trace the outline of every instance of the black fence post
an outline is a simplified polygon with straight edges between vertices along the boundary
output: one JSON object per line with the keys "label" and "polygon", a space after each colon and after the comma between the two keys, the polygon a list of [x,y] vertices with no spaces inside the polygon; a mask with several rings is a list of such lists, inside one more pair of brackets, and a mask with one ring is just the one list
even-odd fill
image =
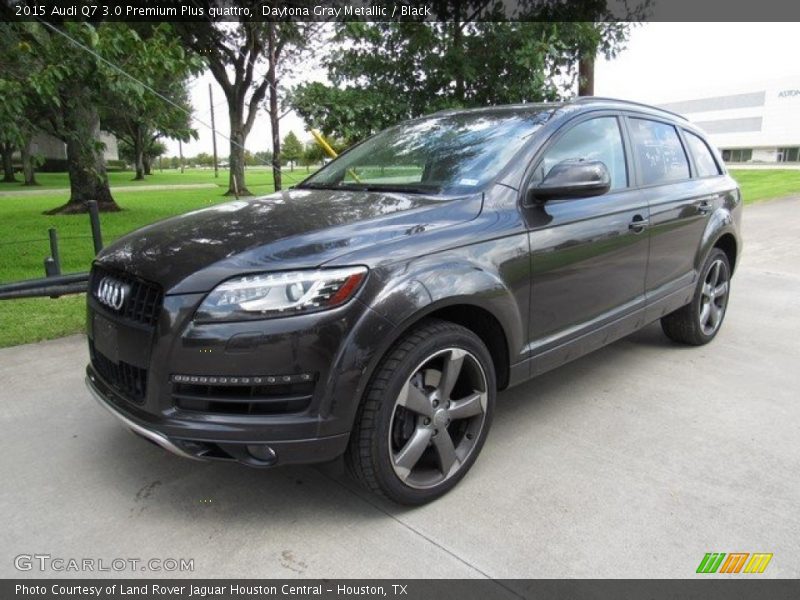
{"label": "black fence post", "polygon": [[99,218],[99,212],[97,202],[94,200],[89,200],[88,204],[92,234],[94,245],[95,254],[99,253],[103,248],[103,244]]}
{"label": "black fence post", "polygon": [[49,228],[50,256],[52,259],[52,266],[49,272],[46,264],[46,276],[61,275],[60,251],[59,250],[57,230],[54,228]]}

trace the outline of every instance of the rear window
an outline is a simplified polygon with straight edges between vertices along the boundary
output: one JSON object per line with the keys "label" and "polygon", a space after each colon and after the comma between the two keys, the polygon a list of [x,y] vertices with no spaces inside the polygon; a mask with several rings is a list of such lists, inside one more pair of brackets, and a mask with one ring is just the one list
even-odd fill
{"label": "rear window", "polygon": [[664,123],[647,119],[630,118],[629,123],[634,151],[639,167],[642,186],[666,183],[689,179],[690,174],[689,163],[675,126]]}
{"label": "rear window", "polygon": [[720,171],[716,161],[710,149],[702,138],[691,132],[684,130],[686,140],[695,163],[698,177],[706,177],[719,175]]}

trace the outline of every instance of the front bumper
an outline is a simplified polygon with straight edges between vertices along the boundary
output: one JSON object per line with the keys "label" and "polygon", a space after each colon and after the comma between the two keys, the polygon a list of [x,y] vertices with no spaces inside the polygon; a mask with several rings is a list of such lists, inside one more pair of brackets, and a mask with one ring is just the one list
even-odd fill
{"label": "front bumper", "polygon": [[[196,422],[186,423],[176,418],[154,418],[143,413],[136,415],[128,402],[103,381],[90,364],[87,368],[86,384],[93,397],[126,427],[134,433],[178,456],[198,460],[223,460],[232,461],[254,467],[267,467],[289,464],[302,464],[327,462],[343,454],[347,446],[349,433],[308,439],[278,440],[263,439],[239,432],[232,435],[230,431],[223,437],[216,436],[220,431],[212,424],[204,428]],[[181,436],[180,431],[192,434],[188,437]]]}

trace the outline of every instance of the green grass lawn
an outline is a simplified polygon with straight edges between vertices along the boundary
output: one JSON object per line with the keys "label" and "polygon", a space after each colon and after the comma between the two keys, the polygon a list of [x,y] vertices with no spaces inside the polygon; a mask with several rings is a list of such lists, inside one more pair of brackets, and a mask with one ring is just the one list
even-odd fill
{"label": "green grass lawn", "polygon": [[[214,184],[227,190],[228,182],[228,169],[219,169],[219,176],[215,179],[213,169],[188,168],[182,173],[176,169],[154,170],[152,175],[140,181],[133,181],[134,173],[130,171],[109,171],[108,176],[111,187],[154,185],[198,184]],[[13,183],[0,183],[0,192],[13,192],[19,190],[41,191],[51,189],[64,189],[69,188],[69,181],[66,173],[38,173],[36,177],[41,186],[27,187],[21,184],[22,178],[21,173],[17,175],[19,182]],[[261,189],[272,185],[272,173],[270,167],[251,167],[246,170],[246,180],[248,187],[254,193]],[[297,166],[294,171],[290,171],[288,167],[284,167],[284,177],[297,182],[310,174],[305,167]]]}
{"label": "green grass lawn", "polygon": [[731,175],[736,179],[741,188],[745,203],[750,204],[758,201],[786,196],[800,193],[800,170],[780,169],[769,169],[757,170],[737,169],[731,171]]}
{"label": "green grass lawn", "polygon": [[[0,283],[43,276],[43,259],[49,254],[48,227],[56,227],[59,234],[63,273],[87,271],[94,255],[87,215],[47,216],[41,213],[65,203],[68,194],[40,189],[42,193],[0,197]],[[229,200],[222,195],[227,183],[227,174],[221,171],[219,180],[214,180],[212,171],[187,170],[184,174],[174,171],[155,174],[146,180],[145,184],[216,183],[223,187],[185,190],[117,190],[114,195],[123,212],[102,214],[101,218],[104,241],[108,243],[137,228],[161,219]],[[62,336],[83,331],[84,322],[84,299],[82,295],[65,297],[57,300],[42,298],[0,301],[0,347],[4,347]],[[736,170],[731,173],[741,185],[746,203],[800,193],[800,171],[784,170]],[[254,194],[266,194],[272,191],[271,171],[264,169],[249,169],[247,176],[248,187]],[[67,187],[66,174],[41,174],[53,188]],[[307,176],[304,167],[284,176],[286,186]],[[131,173],[113,173],[112,182],[123,182],[131,178]],[[11,184],[2,184],[1,190],[7,190]]]}
{"label": "green grass lawn", "polygon": [[[87,271],[94,255],[88,215],[50,216],[41,213],[65,203],[69,194],[41,189],[42,193],[0,197],[0,283],[44,276],[43,260],[49,253],[48,228],[55,227],[58,231],[63,273]],[[227,181],[221,171],[219,181],[223,188],[162,190],[117,190],[113,195],[123,211],[116,213],[102,213],[101,220],[104,242],[108,243],[135,229],[158,220],[233,199],[223,196]],[[80,295],[57,299],[39,298],[0,301],[0,347],[4,347],[58,337],[84,331],[84,296]],[[271,172],[267,170],[247,170],[247,185],[254,194],[269,194],[273,189]],[[305,168],[284,173],[284,185],[290,185],[306,177]],[[179,172],[165,173],[166,181],[157,174],[146,180],[147,184],[170,184],[169,177],[182,176]],[[213,181],[213,173],[202,172],[186,183],[200,183]],[[64,187],[66,174],[55,174],[51,182],[54,188]]]}

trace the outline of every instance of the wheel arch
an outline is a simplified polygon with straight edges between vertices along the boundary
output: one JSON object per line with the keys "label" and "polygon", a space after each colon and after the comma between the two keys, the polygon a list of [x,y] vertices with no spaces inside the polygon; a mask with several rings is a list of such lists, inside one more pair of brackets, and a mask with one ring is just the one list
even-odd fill
{"label": "wheel arch", "polygon": [[738,248],[737,242],[735,236],[730,233],[723,233],[714,243],[713,248],[719,248],[726,254],[731,268],[731,274],[735,270],[737,258]]}
{"label": "wheel arch", "polygon": [[437,319],[457,324],[469,330],[480,338],[489,351],[494,366],[498,391],[508,386],[510,366],[508,338],[500,320],[489,310],[477,304],[462,301],[449,303],[439,303],[430,306],[414,315],[399,326],[396,334],[387,349],[411,330],[427,319]]}
{"label": "wheel arch", "polygon": [[703,235],[695,260],[695,269],[699,270],[713,248],[720,248],[727,256],[733,273],[737,264],[741,244],[736,229],[732,213],[726,209],[719,209],[710,218]]}

